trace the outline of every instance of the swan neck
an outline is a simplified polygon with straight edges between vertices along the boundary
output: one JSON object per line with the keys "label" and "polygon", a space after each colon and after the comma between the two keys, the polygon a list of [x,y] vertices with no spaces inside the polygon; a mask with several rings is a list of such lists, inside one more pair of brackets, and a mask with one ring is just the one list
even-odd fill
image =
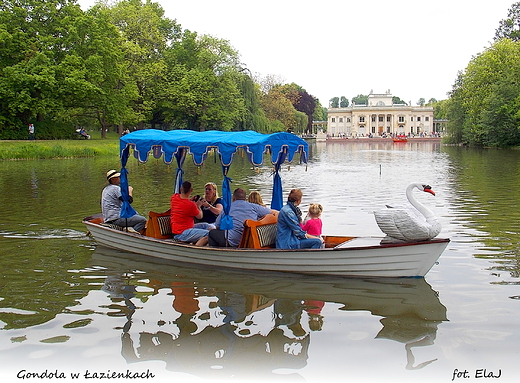
{"label": "swan neck", "polygon": [[433,212],[426,207],[418,201],[417,201],[412,192],[414,188],[419,188],[417,185],[413,184],[407,187],[406,191],[406,195],[409,202],[412,206],[413,206],[422,214],[427,218],[434,216]]}

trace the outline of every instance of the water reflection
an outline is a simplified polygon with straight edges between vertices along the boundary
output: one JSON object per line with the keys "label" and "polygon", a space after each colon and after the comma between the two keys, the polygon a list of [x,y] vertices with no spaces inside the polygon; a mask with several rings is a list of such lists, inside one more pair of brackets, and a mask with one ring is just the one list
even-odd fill
{"label": "water reflection", "polygon": [[457,147],[447,147],[443,149],[449,154],[450,164],[450,189],[453,194],[452,205],[457,207],[453,212],[453,218],[463,223],[466,228],[471,229],[466,234],[479,239],[483,244],[475,255],[477,258],[500,259],[491,270],[506,271],[513,277],[517,279],[520,275],[520,249],[518,245],[520,241],[520,211],[517,206],[520,195],[520,189],[516,186],[520,181],[520,156],[518,150],[497,150],[491,149],[473,150]]}
{"label": "water reflection", "polygon": [[[374,337],[393,340],[404,344],[407,358],[406,369],[419,369],[435,361],[415,362],[413,347],[432,345],[435,339],[438,325],[446,320],[446,309],[440,302],[437,294],[424,279],[362,279],[328,278],[270,273],[249,273],[182,267],[98,246],[92,257],[93,267],[105,269],[107,277],[103,289],[111,295],[111,316],[126,317],[126,322],[120,329],[122,333],[122,354],[128,363],[155,360],[165,361],[168,370],[206,377],[221,375],[228,377],[244,374],[269,378],[277,368],[300,369],[306,366],[313,332],[319,331],[328,323],[323,308],[331,304],[340,305],[339,309],[345,311],[367,311],[381,318],[382,329]],[[167,297],[168,306],[151,302],[155,296]]]}

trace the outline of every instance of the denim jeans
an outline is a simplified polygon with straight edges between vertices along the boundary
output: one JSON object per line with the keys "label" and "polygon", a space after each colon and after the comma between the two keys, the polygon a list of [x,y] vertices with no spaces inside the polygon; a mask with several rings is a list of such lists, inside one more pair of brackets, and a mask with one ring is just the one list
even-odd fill
{"label": "denim jeans", "polygon": [[306,248],[313,249],[318,249],[322,247],[322,241],[318,238],[306,238],[300,240],[300,248],[303,249],[308,249]]}
{"label": "denim jeans", "polygon": [[181,234],[174,235],[174,239],[179,241],[186,242],[196,242],[203,237],[208,236],[209,230],[214,228],[214,225],[206,223],[196,223],[193,228],[188,229],[184,230]]}

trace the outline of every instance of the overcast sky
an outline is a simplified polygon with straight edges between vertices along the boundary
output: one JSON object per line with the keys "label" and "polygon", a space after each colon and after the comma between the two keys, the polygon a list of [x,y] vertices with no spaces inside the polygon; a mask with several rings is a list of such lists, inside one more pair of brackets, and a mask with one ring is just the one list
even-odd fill
{"label": "overcast sky", "polygon": [[[490,46],[500,20],[505,19],[514,0],[495,0],[487,2],[478,2],[474,0],[395,0],[341,0],[330,2],[299,0],[271,0],[255,1],[233,0],[156,0],[164,8],[167,18],[176,19],[182,28],[228,40],[239,53],[242,61],[253,73],[261,75],[275,75],[289,83],[294,82],[319,99],[323,106],[328,106],[329,98],[344,96],[350,99],[358,94],[383,93],[390,90],[393,95],[415,105],[420,98],[446,99],[459,70],[464,70],[471,58]],[[94,4],[96,0],[78,0],[85,10]]]}

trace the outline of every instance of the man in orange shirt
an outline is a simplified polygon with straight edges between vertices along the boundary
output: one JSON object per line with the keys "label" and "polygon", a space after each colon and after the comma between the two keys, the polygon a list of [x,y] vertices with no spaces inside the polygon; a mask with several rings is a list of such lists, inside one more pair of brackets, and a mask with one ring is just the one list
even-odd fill
{"label": "man in orange shirt", "polygon": [[203,215],[201,208],[204,201],[201,197],[196,202],[189,197],[193,190],[191,182],[186,181],[181,185],[180,192],[172,195],[170,203],[171,211],[171,226],[174,239],[179,241],[193,243],[197,246],[205,246],[208,242],[208,236],[211,225],[207,223],[194,223],[195,218],[201,219]]}

